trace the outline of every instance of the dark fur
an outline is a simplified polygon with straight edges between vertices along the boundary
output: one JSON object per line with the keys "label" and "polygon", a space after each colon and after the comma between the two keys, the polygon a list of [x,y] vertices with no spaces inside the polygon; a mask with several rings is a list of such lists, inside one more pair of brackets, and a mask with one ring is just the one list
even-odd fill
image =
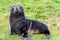
{"label": "dark fur", "polygon": [[[28,34],[24,32],[27,30],[25,28],[24,30],[22,29],[27,27],[26,26],[24,14],[23,8],[19,5],[14,5],[11,10],[10,21],[10,25],[11,29],[10,34],[14,34],[15,32],[15,34],[22,35],[23,33]],[[20,7],[20,10],[18,8],[17,14],[16,11],[14,11],[14,7]],[[21,11],[20,14],[19,11]],[[21,10],[21,9],[22,9],[23,10]]]}
{"label": "dark fur", "polygon": [[[12,9],[11,9],[11,15],[10,15],[10,26],[11,26],[11,31],[10,31],[10,34],[14,34],[15,33],[16,34],[22,35],[23,34],[23,37],[28,37],[28,32],[30,30],[30,33],[32,29],[34,31],[33,34],[37,33],[36,34],[45,34],[46,36],[49,36],[50,34],[49,30],[48,30],[47,26],[44,24],[42,23],[37,21],[34,21],[34,20],[25,19],[25,16],[24,16],[24,10],[23,10],[23,7],[19,5],[20,6],[16,5],[12,7]],[[14,11],[14,9],[13,9],[14,7],[17,9],[17,7],[20,7],[20,9],[18,9],[18,11]],[[36,32],[36,29],[38,32]],[[22,9],[22,10],[21,9]],[[20,11],[20,12],[19,12]],[[48,37],[47,38],[48,38]]]}

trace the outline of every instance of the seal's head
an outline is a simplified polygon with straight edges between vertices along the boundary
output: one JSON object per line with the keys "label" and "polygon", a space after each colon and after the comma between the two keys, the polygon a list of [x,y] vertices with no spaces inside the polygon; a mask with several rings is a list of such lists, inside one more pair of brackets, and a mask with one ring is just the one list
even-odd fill
{"label": "seal's head", "polygon": [[11,10],[11,14],[16,15],[24,15],[24,11],[22,6],[18,4],[16,5],[14,5]]}

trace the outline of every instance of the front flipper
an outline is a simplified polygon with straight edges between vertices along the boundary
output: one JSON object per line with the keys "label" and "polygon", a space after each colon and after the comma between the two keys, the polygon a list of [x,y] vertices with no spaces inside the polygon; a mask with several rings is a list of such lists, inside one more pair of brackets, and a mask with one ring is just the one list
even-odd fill
{"label": "front flipper", "polygon": [[23,33],[21,36],[22,39],[25,40],[31,40],[33,39],[29,36],[28,35],[27,33]]}
{"label": "front flipper", "polygon": [[27,37],[22,37],[22,40],[31,40],[33,39],[29,36]]}
{"label": "front flipper", "polygon": [[12,28],[9,32],[10,35],[16,34]]}
{"label": "front flipper", "polygon": [[29,35],[27,39],[28,40],[32,40],[32,39]]}

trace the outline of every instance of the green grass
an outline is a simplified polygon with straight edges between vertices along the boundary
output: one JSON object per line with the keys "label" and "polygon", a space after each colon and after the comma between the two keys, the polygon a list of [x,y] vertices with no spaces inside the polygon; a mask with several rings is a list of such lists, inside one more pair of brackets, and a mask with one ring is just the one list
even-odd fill
{"label": "green grass", "polygon": [[[9,23],[10,10],[12,6],[12,5],[17,4],[21,4],[24,8],[25,16],[26,18],[34,20],[39,21],[46,24],[48,27],[51,33],[51,36],[50,40],[60,40],[60,0],[0,0],[0,40],[21,40],[21,39],[19,35],[9,35],[10,26]],[[44,35],[40,35],[42,34],[38,35],[31,35],[32,39],[35,40],[47,40]]]}

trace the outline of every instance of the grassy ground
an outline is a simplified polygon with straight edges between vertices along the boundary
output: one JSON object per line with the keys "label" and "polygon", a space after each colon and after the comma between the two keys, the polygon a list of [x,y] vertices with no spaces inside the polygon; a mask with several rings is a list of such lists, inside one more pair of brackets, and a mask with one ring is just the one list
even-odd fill
{"label": "grassy ground", "polygon": [[[60,40],[60,0],[0,0],[0,40],[21,40],[20,36],[16,35],[9,35],[10,25],[9,27],[9,22],[10,10],[12,6],[12,5],[20,3],[18,4],[21,4],[24,8],[26,18],[39,21],[45,23],[48,27],[51,33],[51,37],[50,40]],[[31,35],[33,40],[47,40],[44,35]]]}

